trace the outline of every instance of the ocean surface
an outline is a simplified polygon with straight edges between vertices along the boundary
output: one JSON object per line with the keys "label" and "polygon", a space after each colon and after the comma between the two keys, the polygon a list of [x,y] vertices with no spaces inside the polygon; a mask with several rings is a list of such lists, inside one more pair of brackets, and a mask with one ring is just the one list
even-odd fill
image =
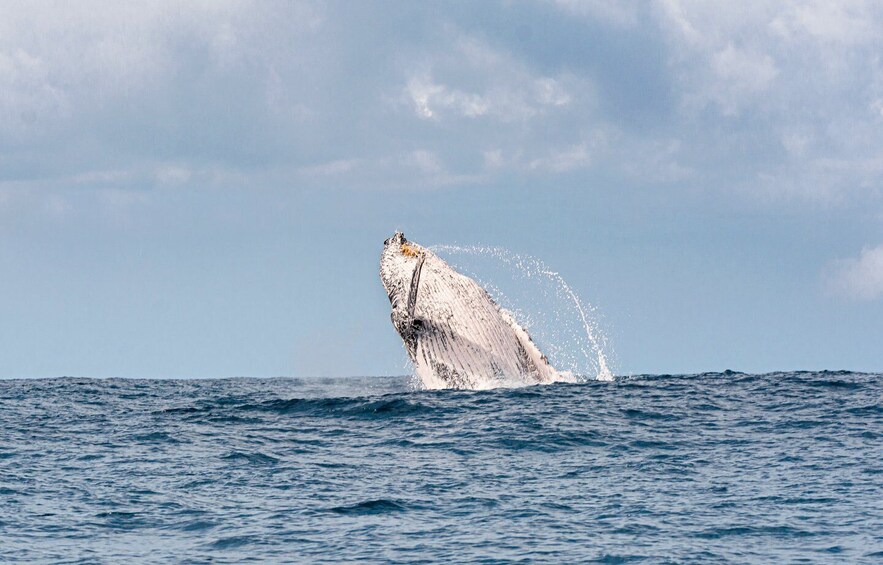
{"label": "ocean surface", "polygon": [[98,380],[74,378],[0,381],[0,562],[105,563],[384,562],[440,562],[765,563],[776,562],[883,563],[883,376],[842,372],[753,374],[726,373],[621,377],[617,380],[471,392],[412,390],[407,378],[162,380]]}

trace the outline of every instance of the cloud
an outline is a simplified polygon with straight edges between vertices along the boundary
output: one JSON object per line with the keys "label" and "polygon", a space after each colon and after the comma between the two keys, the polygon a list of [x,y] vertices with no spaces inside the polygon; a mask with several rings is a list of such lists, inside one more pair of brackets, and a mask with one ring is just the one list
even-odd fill
{"label": "cloud", "polygon": [[561,0],[532,3],[475,4],[461,11],[420,4],[394,18],[379,17],[378,4],[312,3],[156,2],[136,7],[111,2],[22,4],[5,8],[0,23],[0,185],[5,211],[40,199],[40,191],[19,199],[14,193],[36,188],[157,192],[170,187],[185,190],[202,185],[255,187],[266,181],[289,190],[332,184],[352,188],[444,187],[505,182],[517,174],[539,184],[558,175],[590,175],[599,171],[632,184],[664,184],[675,199],[680,191],[727,191],[765,203],[802,201],[812,206],[881,204],[883,159],[883,38],[872,31],[883,26],[883,9],[873,4],[759,1],[747,6],[696,1],[658,0],[652,4]]}
{"label": "cloud", "polygon": [[495,86],[482,93],[468,92],[435,82],[430,74],[411,77],[405,89],[406,95],[413,104],[417,116],[426,119],[439,119],[444,113],[451,113],[462,117],[473,118],[488,116],[504,121],[527,119],[540,115],[547,108],[566,106],[570,101],[570,96],[557,80],[546,77],[517,81],[519,86],[511,88]]}
{"label": "cloud", "polygon": [[[568,82],[574,82],[567,76],[552,77],[531,72],[524,64],[506,53],[493,48],[475,37],[453,31],[450,50],[425,56],[426,61],[415,63],[419,68],[411,74],[404,89],[404,94],[418,118],[439,120],[445,117],[490,118],[504,122],[522,121],[540,117],[556,109],[565,109],[573,99],[568,90]],[[447,78],[437,80],[436,74]]]}
{"label": "cloud", "polygon": [[828,275],[828,283],[830,288],[837,293],[856,300],[872,300],[883,297],[883,244],[873,248],[864,248],[858,258],[844,259],[836,262]]}
{"label": "cloud", "polygon": [[457,90],[451,90],[447,86],[434,83],[429,75],[420,77],[411,77],[406,88],[406,93],[413,103],[418,117],[427,119],[434,118],[438,119],[439,109],[452,110],[465,117],[478,117],[486,114],[490,108],[490,103],[485,97],[472,93],[467,93]]}
{"label": "cloud", "polygon": [[735,115],[738,111],[738,101],[749,95],[759,95],[768,89],[778,73],[777,65],[769,55],[752,53],[736,48],[729,43],[726,48],[716,53],[711,61],[715,73],[720,80],[717,91],[714,96],[725,115]]}
{"label": "cloud", "polygon": [[871,4],[857,1],[835,3],[817,0],[810,2],[792,2],[784,4],[781,15],[774,19],[770,25],[776,32],[789,39],[802,35],[830,44],[859,44],[872,40],[875,28],[872,24],[875,18]]}
{"label": "cloud", "polygon": [[[314,34],[322,19],[304,2],[292,7],[270,4],[257,7],[238,2],[193,3],[186,6],[161,1],[135,7],[108,2],[74,5],[63,3],[26,4],[6,7],[0,22],[0,154],[8,162],[0,181],[13,169],[34,177],[77,175],[101,168],[143,168],[172,158],[187,161],[191,168],[212,161],[239,165],[269,158],[295,134],[281,131],[304,116],[303,109],[278,94],[274,78],[285,73],[287,95],[309,104],[291,84],[290,74],[311,65],[296,53]],[[279,41],[284,27],[286,43]],[[43,155],[43,163],[32,156]]]}
{"label": "cloud", "polygon": [[823,205],[877,200],[883,175],[876,167],[883,141],[879,100],[883,97],[883,69],[877,54],[883,46],[883,38],[870,31],[883,25],[883,9],[870,3],[786,2],[759,0],[747,6],[732,4],[721,5],[685,0],[662,0],[657,3],[661,31],[667,39],[671,74],[680,97],[679,121],[698,125],[698,134],[693,143],[684,145],[682,153],[693,158],[689,165],[701,174],[697,178],[714,178],[714,167],[725,172],[731,187],[767,199],[799,199]]}
{"label": "cloud", "polygon": [[36,129],[40,121],[65,119],[70,114],[70,105],[64,91],[50,81],[50,71],[43,60],[21,49],[11,49],[7,52],[0,51],[0,125],[0,139],[27,135]]}

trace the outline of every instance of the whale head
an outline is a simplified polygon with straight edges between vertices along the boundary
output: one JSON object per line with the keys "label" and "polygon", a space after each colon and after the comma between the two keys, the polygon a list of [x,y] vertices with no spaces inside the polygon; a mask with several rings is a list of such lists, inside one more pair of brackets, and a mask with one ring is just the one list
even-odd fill
{"label": "whale head", "polygon": [[380,274],[382,283],[394,308],[399,304],[407,301],[410,284],[420,255],[426,251],[423,247],[406,239],[403,233],[397,231],[394,235],[385,240],[380,262]]}

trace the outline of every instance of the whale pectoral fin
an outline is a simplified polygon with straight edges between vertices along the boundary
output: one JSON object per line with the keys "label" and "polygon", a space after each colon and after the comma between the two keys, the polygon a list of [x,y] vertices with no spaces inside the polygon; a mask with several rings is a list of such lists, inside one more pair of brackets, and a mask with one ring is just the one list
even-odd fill
{"label": "whale pectoral fin", "polygon": [[419,334],[424,331],[426,325],[424,320],[416,317],[416,302],[422,268],[425,258],[425,254],[421,253],[418,258],[412,277],[407,301],[405,306],[395,305],[391,316],[393,324],[401,336],[412,359],[416,356],[417,341]]}
{"label": "whale pectoral fin", "polygon": [[420,253],[412,276],[409,293],[407,304],[407,316],[412,320],[414,319],[417,297],[422,269],[425,258],[425,253]]}

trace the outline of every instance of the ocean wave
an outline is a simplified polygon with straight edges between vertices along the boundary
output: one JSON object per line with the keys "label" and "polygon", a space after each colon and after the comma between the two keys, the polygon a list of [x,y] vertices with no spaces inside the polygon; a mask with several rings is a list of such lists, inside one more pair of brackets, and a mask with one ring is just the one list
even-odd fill
{"label": "ocean wave", "polygon": [[329,512],[343,515],[358,516],[367,516],[403,512],[407,510],[407,506],[403,503],[399,501],[388,499],[372,499],[349,505],[336,506],[328,509]]}
{"label": "ocean wave", "polygon": [[407,377],[380,379],[250,379],[143,381],[80,379],[0,382],[0,562],[241,562],[248,561],[435,562],[530,561],[560,562],[675,561],[875,562],[883,516],[878,501],[882,486],[883,376],[853,373],[789,372],[749,375],[730,371],[697,375],[636,375],[615,380],[481,391],[414,391]]}

